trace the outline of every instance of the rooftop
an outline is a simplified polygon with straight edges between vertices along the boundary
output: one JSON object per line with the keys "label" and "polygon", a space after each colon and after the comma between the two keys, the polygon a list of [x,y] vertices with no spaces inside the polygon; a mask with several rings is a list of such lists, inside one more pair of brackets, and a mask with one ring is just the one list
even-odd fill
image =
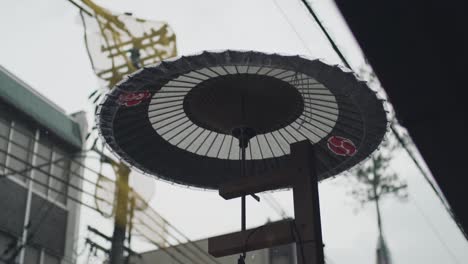
{"label": "rooftop", "polygon": [[0,100],[6,102],[36,121],[51,132],[71,145],[80,149],[82,145],[82,137],[78,123],[74,121],[72,117],[67,115],[64,110],[41,94],[36,91],[30,86],[24,82],[0,65]]}

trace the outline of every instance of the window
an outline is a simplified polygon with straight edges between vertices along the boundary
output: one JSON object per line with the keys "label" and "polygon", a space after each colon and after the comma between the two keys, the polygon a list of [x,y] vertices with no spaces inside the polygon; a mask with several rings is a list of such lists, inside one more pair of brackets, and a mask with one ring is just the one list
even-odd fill
{"label": "window", "polygon": [[51,177],[50,182],[51,191],[49,192],[53,195],[52,198],[61,203],[66,204],[66,198],[68,186],[70,169],[70,160],[64,152],[54,147],[53,155],[52,174],[55,177]]}
{"label": "window", "polygon": [[16,239],[4,233],[0,232],[0,253],[2,253],[4,259],[11,257],[11,253],[14,251],[17,242]]}
{"label": "window", "polygon": [[45,195],[47,195],[49,180],[49,175],[51,171],[52,153],[52,145],[48,139],[41,137],[38,144],[37,149],[37,154],[35,160],[35,166],[39,166],[38,169],[34,170],[34,179],[38,182],[33,182],[33,189]]}
{"label": "window", "polygon": [[36,247],[27,246],[26,249],[24,257],[24,264],[40,264],[40,257],[41,253],[39,249],[35,248]]}
{"label": "window", "polygon": [[31,163],[34,139],[34,135],[33,130],[29,128],[21,123],[15,122],[12,132],[11,141],[10,152],[11,154],[8,158],[7,166],[14,172],[16,172],[20,175],[24,176],[19,178],[26,182],[30,174],[30,171],[24,171],[29,168]]}
{"label": "window", "polygon": [[3,174],[5,170],[6,159],[7,155],[9,138],[10,130],[10,126],[11,122],[8,120],[0,116],[0,174]]}
{"label": "window", "polygon": [[60,259],[57,257],[49,254],[45,252],[44,253],[44,259],[43,263],[48,264],[58,264],[60,263]]}

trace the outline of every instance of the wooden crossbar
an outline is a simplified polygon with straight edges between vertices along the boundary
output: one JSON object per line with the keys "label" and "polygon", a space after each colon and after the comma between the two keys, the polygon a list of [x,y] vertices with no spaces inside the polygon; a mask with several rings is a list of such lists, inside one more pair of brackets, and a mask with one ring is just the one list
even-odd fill
{"label": "wooden crossbar", "polygon": [[208,241],[209,253],[215,257],[221,257],[264,248],[277,246],[294,242],[294,230],[292,230],[294,224],[294,220],[286,220],[269,224],[252,229],[247,230],[211,238]]}

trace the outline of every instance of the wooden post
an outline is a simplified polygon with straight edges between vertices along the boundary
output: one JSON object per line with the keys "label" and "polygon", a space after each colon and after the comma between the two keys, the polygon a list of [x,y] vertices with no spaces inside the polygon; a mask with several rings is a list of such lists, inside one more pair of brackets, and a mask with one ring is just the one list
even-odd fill
{"label": "wooden post", "polygon": [[295,228],[297,256],[298,264],[324,264],[323,243],[321,229],[320,209],[319,204],[318,185],[318,181],[316,173],[314,147],[307,141],[302,141],[291,145],[291,169],[295,171],[293,187],[293,192],[295,219]]}
{"label": "wooden post", "polygon": [[[216,257],[243,252],[243,249],[254,250],[292,242],[296,242],[298,264],[324,264],[323,243],[321,229],[320,211],[318,189],[318,180],[316,172],[314,147],[308,140],[291,144],[291,153],[288,166],[280,170],[271,171],[266,174],[252,177],[245,177],[220,187],[219,194],[226,199],[232,199],[248,194],[292,186],[294,201],[295,220],[284,223],[279,223],[274,226],[265,225],[255,233],[251,230],[235,233],[209,239],[209,253]],[[245,238],[250,235],[252,240],[247,242]]]}

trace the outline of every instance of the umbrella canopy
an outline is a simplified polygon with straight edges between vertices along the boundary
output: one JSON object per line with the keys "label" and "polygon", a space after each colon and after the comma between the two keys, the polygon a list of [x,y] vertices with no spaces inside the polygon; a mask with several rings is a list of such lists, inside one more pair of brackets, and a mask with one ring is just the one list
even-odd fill
{"label": "umbrella canopy", "polygon": [[111,150],[132,166],[144,172],[172,182],[209,189],[216,189],[222,184],[240,177],[240,148],[238,132],[240,128],[248,128],[250,140],[246,149],[246,175],[260,174],[286,166],[288,162],[291,144],[299,141],[308,140],[316,146],[316,164],[319,178],[324,179],[350,168],[367,157],[378,147],[386,132],[387,120],[382,101],[377,99],[376,95],[364,82],[357,80],[354,74],[337,66],[330,66],[319,60],[311,60],[298,56],[286,56],[249,51],[224,51],[220,52],[207,52],[164,61],[154,66],[143,68],[122,81],[106,96],[99,109],[98,121],[101,134]]}

